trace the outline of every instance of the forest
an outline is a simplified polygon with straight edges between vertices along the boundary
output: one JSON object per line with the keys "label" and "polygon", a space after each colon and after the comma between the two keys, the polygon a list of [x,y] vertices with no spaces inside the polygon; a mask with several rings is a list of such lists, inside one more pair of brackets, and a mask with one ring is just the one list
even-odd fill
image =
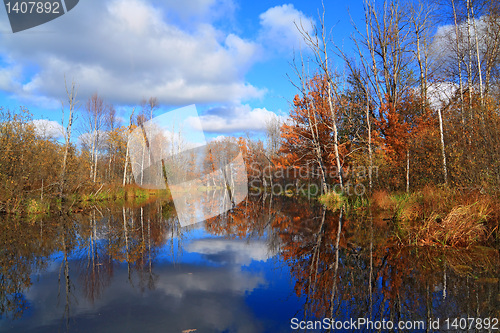
{"label": "forest", "polygon": [[[355,33],[349,37],[355,47],[348,51],[330,41],[336,27],[324,26],[326,12],[321,12],[313,31],[304,28],[303,22],[295,22],[307,48],[295,54],[289,77],[291,88],[297,92],[290,104],[289,116],[285,122],[276,117],[268,120],[263,140],[253,137],[227,137],[209,142],[210,151],[222,152],[236,145],[243,153],[248,175],[249,195],[270,191],[273,195],[306,196],[323,194],[321,201],[334,208],[340,201],[356,207],[370,205],[388,211],[400,219],[404,235],[421,243],[444,243],[458,246],[486,240],[498,235],[498,190],[500,183],[500,2],[479,0],[421,1],[388,0],[383,3],[364,2],[364,25],[354,25]],[[84,201],[144,195],[131,171],[129,145],[132,130],[154,117],[160,104],[155,97],[143,100],[133,111],[128,126],[117,121],[115,108],[96,93],[79,104],[77,82],[66,82],[67,97],[62,106],[63,140],[52,137],[39,129],[25,106],[15,110],[0,108],[0,211],[8,213],[25,212],[46,212],[67,202],[72,203]],[[80,143],[74,139],[74,121],[76,113],[84,125]],[[444,225],[450,229],[462,225],[455,238],[433,225]],[[225,155],[221,152],[216,156],[207,156],[211,161]],[[422,221],[417,229],[414,220]],[[214,162],[205,164],[210,170]]]}

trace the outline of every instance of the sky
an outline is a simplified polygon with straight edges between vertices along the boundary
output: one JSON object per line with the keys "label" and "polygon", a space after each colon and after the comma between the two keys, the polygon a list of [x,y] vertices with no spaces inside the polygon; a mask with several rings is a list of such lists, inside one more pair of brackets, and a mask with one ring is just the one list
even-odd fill
{"label": "sky", "polygon": [[[34,28],[12,34],[5,8],[0,8],[0,106],[12,109],[26,107],[47,131],[56,130],[62,122],[61,101],[67,101],[64,80],[75,82],[78,89],[79,113],[84,110],[86,100],[94,93],[98,93],[106,102],[114,104],[123,125],[127,125],[130,113],[144,98],[157,97],[160,105],[156,115],[192,104],[196,105],[205,134],[210,138],[222,135],[261,135],[267,121],[274,113],[284,120],[289,112],[289,104],[296,92],[286,75],[294,75],[290,64],[294,55],[301,51],[308,56],[294,22],[302,22],[305,29],[311,31],[312,25],[318,23],[318,14],[322,7],[321,1],[188,0],[180,2],[175,0],[82,0],[73,10],[54,20]],[[332,42],[347,50],[351,49],[350,36],[354,31],[351,20],[362,25],[362,1],[325,1],[326,25],[331,31]],[[75,127],[81,126],[82,118],[80,113]]]}

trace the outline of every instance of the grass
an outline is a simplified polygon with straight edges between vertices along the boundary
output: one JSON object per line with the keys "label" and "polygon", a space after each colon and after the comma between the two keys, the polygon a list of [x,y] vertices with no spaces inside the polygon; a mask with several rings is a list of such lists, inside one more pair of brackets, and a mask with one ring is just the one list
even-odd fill
{"label": "grass", "polygon": [[391,199],[389,193],[386,191],[376,191],[372,194],[371,199],[371,201],[372,205],[379,208],[383,210],[389,210],[394,208],[394,203]]}
{"label": "grass", "polygon": [[491,212],[488,202],[483,201],[479,201],[469,205],[459,205],[454,207],[446,214],[431,213],[428,217],[421,219],[402,218],[396,221],[396,234],[402,243],[417,245],[436,245],[456,247],[467,247],[484,242],[488,236],[488,230],[486,222]]}
{"label": "grass", "polygon": [[329,209],[334,211],[340,208],[346,201],[346,197],[334,191],[332,191],[322,195],[317,200]]}
{"label": "grass", "polygon": [[437,188],[427,187],[423,189],[409,194],[405,193],[392,193],[390,194],[386,191],[377,191],[373,193],[370,199],[371,206],[375,208],[392,212],[395,219],[406,221],[421,218],[426,218],[435,213],[441,214],[450,211],[453,206],[458,202],[457,195],[455,191],[443,188]]}
{"label": "grass", "polygon": [[464,192],[442,187],[427,187],[409,194],[403,193],[394,193],[390,194],[385,191],[374,192],[370,199],[371,208],[388,212],[392,218],[394,233],[400,243],[410,245],[425,245],[459,247],[467,247],[477,244],[482,244],[498,237],[498,217],[492,214],[499,209],[494,209],[494,200],[490,197],[475,193]]}
{"label": "grass", "polygon": [[144,189],[136,185],[128,185],[124,187],[120,185],[108,186],[94,184],[87,186],[78,192],[67,194],[63,199],[55,195],[46,195],[42,201],[39,197],[14,198],[10,198],[0,203],[0,213],[23,216],[27,215],[31,216],[48,214],[52,211],[61,211],[65,207],[70,206],[69,211],[81,210],[86,207],[98,204],[118,203],[123,204],[127,201],[139,204],[158,198],[163,199],[171,199],[171,195],[169,190]]}
{"label": "grass", "polygon": [[84,205],[89,204],[94,204],[98,202],[111,202],[123,203],[127,201],[132,201],[136,203],[142,203],[154,198],[169,198],[171,195],[169,190],[144,189],[136,185],[129,185],[125,186],[108,186],[97,191],[77,196],[73,196],[73,200]]}

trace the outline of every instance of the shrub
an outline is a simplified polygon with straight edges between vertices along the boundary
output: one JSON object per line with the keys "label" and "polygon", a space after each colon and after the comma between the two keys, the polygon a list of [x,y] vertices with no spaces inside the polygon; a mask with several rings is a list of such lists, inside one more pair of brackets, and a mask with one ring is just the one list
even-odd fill
{"label": "shrub", "polygon": [[34,214],[38,214],[47,213],[49,209],[48,210],[48,205],[42,202],[38,201],[34,199],[30,199],[32,200],[29,200],[26,206],[26,213],[34,215]]}
{"label": "shrub", "polygon": [[320,196],[318,200],[329,209],[334,210],[335,210],[339,209],[342,205],[346,199],[340,194],[333,191]]}

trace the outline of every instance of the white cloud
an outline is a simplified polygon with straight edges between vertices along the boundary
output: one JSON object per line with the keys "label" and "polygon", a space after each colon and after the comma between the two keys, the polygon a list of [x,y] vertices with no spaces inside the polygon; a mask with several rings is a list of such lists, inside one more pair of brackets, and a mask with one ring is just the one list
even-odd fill
{"label": "white cloud", "polygon": [[35,128],[36,133],[41,136],[47,139],[58,139],[62,137],[64,133],[64,129],[62,125],[57,122],[44,119],[36,119],[32,121]]}
{"label": "white cloud", "polygon": [[168,278],[158,282],[157,286],[157,291],[162,291],[167,295],[182,298],[188,293],[199,292],[236,293],[243,294],[246,292],[250,292],[260,286],[265,285],[266,282],[264,277],[260,275],[253,275],[238,269],[231,269],[229,275],[227,270],[201,270],[195,271],[192,275],[185,272],[173,272]]}
{"label": "white cloud", "polygon": [[[78,136],[78,143],[84,147],[88,148],[89,147],[90,147],[93,136],[93,134],[88,132],[86,132]],[[98,148],[99,150],[104,149],[108,146],[107,145],[108,132],[100,130],[97,132],[99,133],[98,142]]]}
{"label": "white cloud", "polygon": [[20,66],[9,66],[4,68],[0,68],[0,89],[2,90],[19,89],[21,85],[18,82],[19,78],[21,74],[21,70]]}
{"label": "white cloud", "polygon": [[262,27],[261,36],[264,42],[272,47],[283,50],[290,50],[304,47],[303,39],[299,31],[296,26],[303,27],[306,32],[312,34],[313,28],[311,18],[307,17],[305,14],[298,10],[291,4],[284,4],[284,5],[272,7],[260,15],[260,22]]}
{"label": "white cloud", "polygon": [[217,142],[221,142],[225,140],[230,137],[224,135],[219,135],[215,137],[208,140],[210,142],[214,141]]}
{"label": "white cloud", "polygon": [[270,111],[265,108],[257,108],[253,109],[247,104],[230,107],[222,107],[210,110],[206,114],[199,117],[204,132],[213,133],[226,133],[246,131],[265,131],[266,122],[273,117],[277,117],[284,122],[285,118],[281,116],[277,116],[274,112]]}
{"label": "white cloud", "polygon": [[[491,31],[491,23],[487,22],[491,18],[485,16],[471,21],[469,30],[466,20],[459,24],[457,28],[453,25],[446,25],[438,27],[431,46],[431,52],[436,58],[437,62],[437,66],[449,65],[456,66],[457,52],[457,29],[458,31],[460,52],[466,60],[469,54],[470,49],[472,56],[476,57],[476,34],[479,47],[479,54],[482,59],[488,48],[488,45],[492,45],[493,41],[490,39],[495,36]],[[495,24],[500,24],[500,20]],[[471,35],[468,37],[469,31]],[[474,57],[473,61],[477,60]]]}
{"label": "white cloud", "polygon": [[455,83],[451,82],[436,82],[438,83],[433,83],[428,86],[427,94],[431,107],[435,109],[439,108],[446,104],[451,100],[458,90],[459,86]]}
{"label": "white cloud", "polygon": [[[15,34],[4,34],[0,36],[1,41],[0,54],[17,66],[35,66],[37,70],[17,79],[16,84],[9,82],[2,84],[3,80],[0,72],[0,87],[19,96],[30,97],[41,95],[58,100],[64,98],[64,75],[70,81],[73,77],[79,86],[78,95],[82,99],[97,91],[107,100],[119,104],[135,104],[145,96],[157,96],[160,102],[171,105],[237,101],[263,96],[264,91],[244,81],[244,75],[256,60],[260,51],[258,44],[217,29],[209,22],[194,22],[183,28],[166,21],[164,17],[169,8],[154,6],[147,0],[86,0],[66,15],[32,30]],[[206,0],[208,8],[213,1]],[[10,73],[9,78],[16,77]]]}
{"label": "white cloud", "polygon": [[239,265],[246,265],[250,264],[252,260],[259,261],[265,261],[276,254],[275,253],[271,253],[265,241],[254,241],[248,242],[244,240],[216,239],[198,239],[193,241],[186,246],[186,251],[221,257],[231,261],[231,263]]}

